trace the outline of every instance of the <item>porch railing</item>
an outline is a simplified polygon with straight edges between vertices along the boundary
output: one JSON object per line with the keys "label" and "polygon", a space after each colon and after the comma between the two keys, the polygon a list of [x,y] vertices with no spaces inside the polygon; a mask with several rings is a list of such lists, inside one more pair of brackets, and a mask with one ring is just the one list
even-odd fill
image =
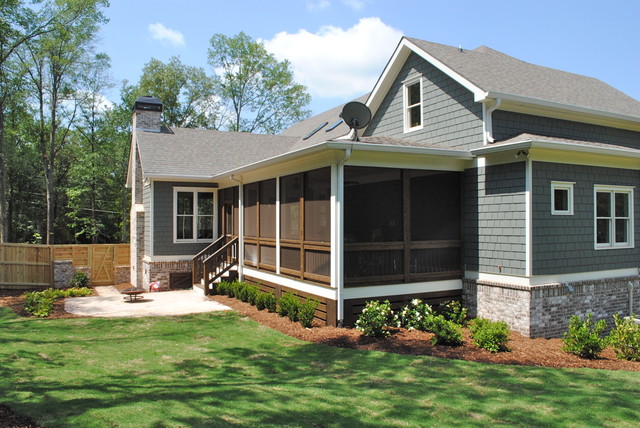
{"label": "porch railing", "polygon": [[231,269],[238,264],[238,237],[234,238],[223,236],[195,256],[194,255],[192,266],[192,278],[194,285],[199,284],[204,287],[205,294],[208,294],[211,284]]}

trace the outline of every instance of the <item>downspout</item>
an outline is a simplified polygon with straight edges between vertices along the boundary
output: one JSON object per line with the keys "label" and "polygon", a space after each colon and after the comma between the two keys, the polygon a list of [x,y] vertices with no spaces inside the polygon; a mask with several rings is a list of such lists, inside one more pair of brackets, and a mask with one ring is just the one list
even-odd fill
{"label": "downspout", "polygon": [[342,295],[344,284],[344,228],[343,223],[344,217],[343,213],[344,197],[344,165],[350,158],[352,154],[352,146],[346,148],[343,158],[337,162],[337,180],[338,208],[336,215],[339,223],[337,231],[336,247],[338,266],[336,273],[337,276],[336,281],[337,318],[337,323],[338,327],[344,326],[344,304]]}
{"label": "downspout", "polygon": [[238,184],[239,189],[238,196],[239,194],[238,209],[238,243],[238,276],[240,281],[244,281],[243,275],[244,253],[244,239],[243,235],[244,227],[243,187],[242,181],[235,178],[233,174],[228,178],[232,181]]}
{"label": "downspout", "polygon": [[501,99],[497,98],[495,102],[492,106],[488,108],[484,107],[484,144],[493,143],[495,140],[493,136],[492,114],[495,110],[499,108],[501,104]]}

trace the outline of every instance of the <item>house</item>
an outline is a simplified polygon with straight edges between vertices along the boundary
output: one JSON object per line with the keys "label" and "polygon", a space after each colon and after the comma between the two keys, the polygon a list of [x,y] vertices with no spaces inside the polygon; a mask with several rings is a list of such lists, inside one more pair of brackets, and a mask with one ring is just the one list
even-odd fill
{"label": "house", "polygon": [[609,318],[614,313],[640,312],[639,262],[640,258],[640,200],[636,194],[640,181],[640,102],[596,79],[530,64],[484,46],[468,50],[403,37],[370,94],[361,98],[373,115],[356,142],[352,132],[339,116],[342,106],[303,121],[276,136],[163,127],[160,100],[139,97],[133,112],[134,132],[131,149],[128,184],[132,189],[131,234],[132,246],[131,281],[144,286],[159,280],[164,288],[193,283],[207,293],[212,279],[228,270],[268,291],[292,291],[300,297],[314,297],[322,303],[315,316],[331,325],[352,324],[368,299],[388,299],[397,306],[415,297],[434,303],[461,298],[471,315],[506,320],[512,329],[530,337],[561,336],[571,315],[593,313],[596,319]]}

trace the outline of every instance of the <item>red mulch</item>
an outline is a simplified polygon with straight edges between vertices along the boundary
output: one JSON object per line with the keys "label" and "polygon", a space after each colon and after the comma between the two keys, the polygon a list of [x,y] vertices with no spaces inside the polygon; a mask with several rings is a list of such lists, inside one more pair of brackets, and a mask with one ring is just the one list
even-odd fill
{"label": "red mulch", "polygon": [[[510,352],[493,353],[473,346],[467,328],[463,330],[465,340],[463,346],[453,347],[434,345],[430,343],[431,333],[398,329],[389,337],[377,339],[364,336],[354,328],[337,328],[316,325],[309,330],[276,314],[258,310],[252,305],[224,296],[211,296],[211,298],[264,325],[296,338],[316,343],[346,348],[373,350],[403,354],[431,356],[497,364],[539,366],[558,368],[587,368],[617,370],[640,371],[640,362],[633,362],[616,359],[613,351],[610,347],[603,351],[599,359],[588,360],[563,352],[561,339],[530,339],[516,333],[511,333],[509,344]],[[29,419],[13,413],[8,407],[0,405],[0,428],[37,428],[38,426]],[[0,306],[9,307],[20,316],[30,316],[24,310],[24,291],[0,290]],[[55,302],[54,310],[50,318],[74,318],[78,317],[64,311],[64,301],[61,299]]]}

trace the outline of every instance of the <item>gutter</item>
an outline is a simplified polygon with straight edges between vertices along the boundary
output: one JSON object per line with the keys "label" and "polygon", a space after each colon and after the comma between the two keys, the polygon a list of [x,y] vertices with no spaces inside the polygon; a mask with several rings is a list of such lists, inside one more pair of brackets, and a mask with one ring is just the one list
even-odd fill
{"label": "gutter", "polygon": [[495,140],[493,136],[492,114],[495,110],[499,108],[502,102],[502,98],[497,98],[492,106],[488,108],[483,104],[484,110],[484,119],[483,123],[484,129],[484,144],[493,143]]}
{"label": "gutter", "polygon": [[476,156],[509,151],[536,148],[562,150],[581,152],[603,155],[617,156],[621,156],[629,158],[636,158],[640,159],[640,150],[630,151],[632,149],[599,147],[563,142],[545,141],[541,141],[530,139],[526,140],[503,144],[488,146],[469,150],[472,155]]}

